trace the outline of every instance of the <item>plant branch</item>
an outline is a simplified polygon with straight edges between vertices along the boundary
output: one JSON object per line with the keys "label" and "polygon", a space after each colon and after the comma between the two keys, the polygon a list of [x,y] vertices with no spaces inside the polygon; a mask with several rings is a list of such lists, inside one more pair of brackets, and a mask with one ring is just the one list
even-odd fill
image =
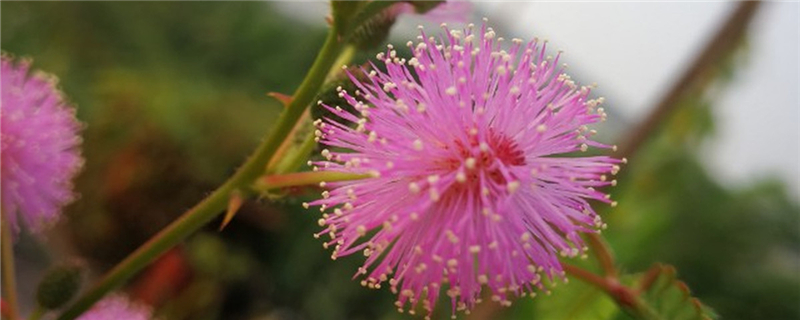
{"label": "plant branch", "polygon": [[621,158],[631,159],[643,144],[660,126],[678,105],[683,98],[709,79],[721,59],[735,47],[742,38],[760,3],[756,1],[745,1],[739,3],[734,11],[712,39],[708,42],[698,57],[684,73],[680,78],[660,100],[648,117],[633,129],[626,140],[620,146],[619,150],[615,155]]}
{"label": "plant branch", "polygon": [[586,235],[588,240],[588,244],[591,248],[601,267],[607,277],[617,277],[618,273],[610,246],[606,242],[598,233],[590,233]]}
{"label": "plant branch", "polygon": [[562,266],[564,271],[568,274],[586,283],[591,285],[604,292],[612,298],[627,312],[636,318],[649,320],[654,319],[661,319],[639,296],[639,291],[623,285],[616,276],[610,276],[602,277],[582,268],[569,264],[564,263]]}
{"label": "plant branch", "polygon": [[[285,140],[278,150],[276,156],[268,163],[266,171],[267,174],[281,174],[295,171],[300,168],[316,145],[314,130],[312,123],[311,110],[307,109],[306,110],[296,124],[289,135],[289,138]],[[335,78],[341,72],[341,68],[352,60],[356,52],[355,46],[351,45],[346,45],[341,51],[338,57],[333,64],[326,77],[325,82],[328,82]],[[301,138],[302,140],[299,145],[295,145]]]}
{"label": "plant branch", "polygon": [[88,309],[108,292],[120,285],[155,259],[216,217],[226,208],[230,194],[236,190],[240,190],[245,198],[253,195],[250,185],[264,172],[265,168],[318,91],[342,47],[335,28],[331,28],[321,50],[306,77],[266,138],[253,154],[237,171],[234,175],[211,194],[140,247],[111,270],[97,283],[59,316],[58,320],[72,320]]}
{"label": "plant branch", "polygon": [[611,291],[607,280],[589,271],[579,267],[570,264],[562,263],[562,267],[565,272],[570,275],[584,282],[592,285],[604,291],[609,292]]}

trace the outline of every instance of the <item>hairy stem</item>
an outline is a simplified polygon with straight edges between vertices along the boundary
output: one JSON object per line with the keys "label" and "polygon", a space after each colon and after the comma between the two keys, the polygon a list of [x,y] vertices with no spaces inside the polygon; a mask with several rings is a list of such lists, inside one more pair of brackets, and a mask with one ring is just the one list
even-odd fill
{"label": "hairy stem", "polygon": [[[267,174],[280,174],[297,171],[305,162],[309,155],[316,145],[314,130],[312,123],[311,110],[307,109],[296,124],[289,136],[289,138],[284,141],[276,155],[267,166]],[[329,82],[341,73],[341,68],[352,60],[356,52],[355,46],[351,45],[346,45],[342,50],[326,76],[325,82]],[[294,143],[302,138],[302,142],[298,145],[294,147]]]}
{"label": "hairy stem", "polygon": [[119,286],[162,254],[183,240],[223,212],[226,207],[231,193],[238,189],[245,198],[253,195],[253,191],[248,187],[264,172],[266,166],[297,122],[323,83],[342,46],[338,40],[337,31],[332,27],[321,50],[306,77],[297,90],[267,137],[248,160],[238,169],[236,173],[210,195],[180,217],[132,253],[110,271],[97,283],[59,316],[58,320],[67,320],[74,319],[88,309],[108,292]]}

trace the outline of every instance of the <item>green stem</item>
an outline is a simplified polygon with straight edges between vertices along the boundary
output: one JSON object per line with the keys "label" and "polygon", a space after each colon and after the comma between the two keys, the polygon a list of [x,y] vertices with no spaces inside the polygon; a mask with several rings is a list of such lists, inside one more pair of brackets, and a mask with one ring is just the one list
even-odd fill
{"label": "green stem", "polygon": [[7,315],[10,320],[15,320],[19,318],[18,311],[18,305],[16,291],[15,271],[14,264],[13,243],[11,229],[5,217],[3,212],[0,219],[3,220],[0,222],[2,235],[1,234],[0,252],[2,276],[3,285],[2,289],[3,297],[6,303],[7,309]]}
{"label": "green stem", "polygon": [[298,120],[296,124],[281,145],[276,153],[267,165],[266,167],[265,174],[274,174],[285,173],[286,168],[290,167],[287,162],[292,161],[303,160],[301,159],[296,159],[298,156],[297,144],[296,140],[303,135],[309,135],[313,136],[313,125],[311,119],[310,110],[306,110]]}
{"label": "green stem", "polygon": [[[310,130],[303,130],[295,127],[294,134],[299,134],[304,131],[305,136],[299,148],[291,149],[287,152],[286,156],[279,160],[275,168],[268,168],[268,172],[280,174],[297,171],[303,164],[316,145],[315,135],[312,127]],[[341,67],[349,63],[353,58],[357,50],[354,45],[346,45],[341,52],[329,71],[326,77],[326,82],[333,80],[341,73]],[[311,117],[309,111],[303,115],[303,118],[297,125],[304,125],[306,121],[311,126]]]}
{"label": "green stem", "polygon": [[274,189],[288,187],[309,185],[313,185],[321,183],[356,180],[363,179],[370,177],[369,175],[324,171],[311,171],[307,172],[303,172],[278,175],[265,176],[257,180],[253,188],[259,191],[264,192]]}
{"label": "green stem", "polygon": [[310,153],[314,150],[316,143],[314,132],[312,131],[307,133],[302,143],[299,147],[288,152],[284,158],[279,163],[273,171],[276,174],[282,174],[297,171],[305,163],[308,158]]}
{"label": "green stem", "polygon": [[295,93],[291,102],[279,118],[267,137],[248,160],[238,169],[236,173],[210,195],[180,217],[132,253],[110,271],[97,283],[59,316],[58,320],[67,320],[74,319],[88,309],[108,292],[119,286],[151,262],[223,212],[227,205],[230,194],[235,190],[241,190],[245,198],[254,194],[249,187],[263,172],[266,165],[290,132],[323,83],[342,46],[337,39],[337,30],[331,28],[321,50],[306,77]]}
{"label": "green stem", "polygon": [[[303,140],[299,147],[292,148],[292,142],[294,138],[287,139],[281,147],[286,149],[285,155],[278,159],[274,159],[267,168],[267,172],[271,174],[280,174],[297,171],[307,161],[305,161],[316,145],[315,135],[313,127],[306,130],[301,126],[312,126],[310,111],[306,111],[298,122],[296,127],[293,130],[291,136],[304,134]],[[325,83],[335,79],[337,75],[341,74],[341,67],[349,63],[353,58],[357,50],[354,45],[347,45],[342,50],[326,77]]]}

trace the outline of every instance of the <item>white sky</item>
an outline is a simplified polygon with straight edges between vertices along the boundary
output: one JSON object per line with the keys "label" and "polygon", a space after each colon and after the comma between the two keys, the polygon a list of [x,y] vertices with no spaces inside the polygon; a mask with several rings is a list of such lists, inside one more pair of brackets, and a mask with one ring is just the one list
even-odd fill
{"label": "white sky", "polygon": [[[485,8],[489,17],[509,17],[511,31],[523,37],[537,36],[550,39],[553,44],[566,50],[566,61],[580,71],[581,77],[599,83],[611,106],[619,109],[629,119],[635,121],[642,118],[692,60],[704,43],[733,9],[734,4],[721,2],[673,3],[618,2],[614,3],[479,3],[478,8]],[[794,197],[800,195],[800,86],[799,80],[800,10],[798,3],[766,3],[755,18],[750,40],[751,50],[746,64],[738,69],[733,83],[726,88],[714,106],[717,131],[705,150],[704,159],[709,169],[724,183],[739,183],[766,176],[778,176],[789,184]]]}
{"label": "white sky", "polygon": [[[600,86],[598,92],[607,97],[606,105],[630,121],[640,120],[689,64],[705,42],[733,9],[734,3],[719,2],[478,2],[472,20],[478,23],[481,14],[489,17],[491,25],[507,38],[547,38],[555,48],[565,50],[565,60],[574,74],[579,74],[582,82],[597,82]],[[733,84],[728,85],[714,106],[717,132],[707,145],[703,158],[709,169],[725,184],[736,184],[767,176],[776,176],[787,182],[795,198],[800,198],[800,65],[800,3],[765,3],[755,18],[750,40],[751,48],[746,65],[738,67]],[[296,4],[283,3],[282,7],[289,13],[301,13],[305,17],[321,22],[328,9],[326,3],[304,3],[301,11]],[[415,33],[414,26],[423,20],[402,18],[394,33]]]}

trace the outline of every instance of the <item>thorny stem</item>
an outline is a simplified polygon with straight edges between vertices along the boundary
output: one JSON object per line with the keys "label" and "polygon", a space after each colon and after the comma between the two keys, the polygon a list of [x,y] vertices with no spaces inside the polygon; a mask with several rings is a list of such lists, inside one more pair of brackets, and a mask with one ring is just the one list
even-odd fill
{"label": "thorny stem", "polygon": [[5,300],[6,312],[10,320],[15,320],[19,318],[18,310],[14,264],[13,244],[10,225],[7,222],[3,211],[0,215],[2,221],[0,221],[2,231],[0,247],[1,252],[0,255],[2,267],[2,289],[3,299]]}
{"label": "thorny stem", "polygon": [[[311,123],[311,112],[307,109],[296,124],[289,136],[283,143],[276,154],[267,166],[267,174],[281,174],[295,171],[300,168],[316,145],[314,129]],[[334,78],[341,72],[341,68],[352,60],[357,50],[354,45],[350,44],[345,46],[341,51],[339,56],[333,64],[326,77],[325,82],[327,82]],[[303,134],[303,140],[299,145],[292,149],[291,145],[300,139]]]}
{"label": "thorny stem", "polygon": [[234,175],[211,194],[140,247],[111,270],[97,283],[59,316],[58,320],[72,320],[88,309],[108,292],[119,286],[159,256],[219,215],[226,207],[231,193],[239,190],[244,198],[254,194],[250,187],[257,177],[264,173],[265,165],[269,162],[312,100],[323,83],[331,67],[342,48],[342,44],[338,39],[338,31],[332,26],[321,50],[306,77],[297,90],[267,137],[248,160],[240,167]]}

